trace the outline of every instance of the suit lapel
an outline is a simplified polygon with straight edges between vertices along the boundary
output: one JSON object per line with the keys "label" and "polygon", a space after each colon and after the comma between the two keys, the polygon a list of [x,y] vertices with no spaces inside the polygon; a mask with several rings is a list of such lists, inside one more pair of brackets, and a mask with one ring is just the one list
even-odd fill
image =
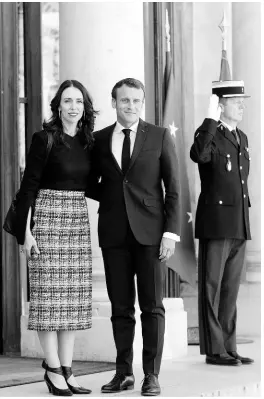
{"label": "suit lapel", "polygon": [[113,133],[116,123],[110,126],[109,125],[108,142],[108,147],[110,154],[111,157],[116,168],[119,173],[123,174],[122,170],[119,165],[114,155],[113,156],[112,147],[112,139]]}
{"label": "suit lapel", "polygon": [[[148,129],[148,125],[141,119],[139,119],[139,122],[136,137],[132,154],[130,161],[129,167],[127,173],[133,165],[140,152],[145,140],[147,136]],[[114,129],[116,124],[112,124],[114,125],[109,126],[108,135],[108,149],[110,153],[110,155],[116,168],[119,173],[123,174],[122,170],[119,165],[112,151],[112,138]]]}
{"label": "suit lapel", "polygon": [[137,131],[136,138],[129,166],[128,171],[130,170],[139,154],[141,150],[145,140],[147,136],[148,129],[148,125],[141,119],[139,119],[139,122]]}
{"label": "suit lapel", "polygon": [[238,149],[239,146],[237,141],[233,134],[229,131],[229,129],[222,125],[220,126],[223,126],[225,138],[227,139]]}

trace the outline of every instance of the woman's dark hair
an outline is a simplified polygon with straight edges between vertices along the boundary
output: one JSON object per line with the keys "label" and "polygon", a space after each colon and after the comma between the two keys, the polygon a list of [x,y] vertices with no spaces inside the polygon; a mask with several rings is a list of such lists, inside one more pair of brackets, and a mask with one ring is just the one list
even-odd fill
{"label": "woman's dark hair", "polygon": [[78,133],[85,148],[91,148],[93,144],[93,134],[95,120],[97,112],[93,108],[92,100],[88,92],[84,86],[80,82],[76,80],[65,80],[60,86],[50,104],[52,115],[48,122],[44,121],[43,124],[43,129],[52,132],[54,136],[54,141],[58,143],[61,142],[67,145],[63,138],[63,128],[59,113],[59,108],[62,94],[65,89],[69,87],[74,87],[80,90],[83,96],[84,106],[84,114],[78,122]]}
{"label": "woman's dark hair", "polygon": [[142,89],[145,98],[145,89],[143,84],[139,80],[132,78],[125,78],[116,83],[111,92],[112,98],[116,100],[116,97],[117,89],[123,86],[123,85],[127,85],[126,86],[138,89]]}

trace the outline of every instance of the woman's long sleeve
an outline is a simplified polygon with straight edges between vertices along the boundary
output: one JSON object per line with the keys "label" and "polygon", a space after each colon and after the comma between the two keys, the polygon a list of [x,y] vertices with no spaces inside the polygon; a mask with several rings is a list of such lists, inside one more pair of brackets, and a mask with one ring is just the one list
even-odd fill
{"label": "woman's long sleeve", "polygon": [[39,187],[41,179],[45,165],[47,150],[47,136],[45,132],[41,131],[34,134],[27,158],[26,165],[19,193],[19,198],[17,206],[17,219],[18,223],[17,228],[17,239],[18,243],[22,245],[24,244],[27,219],[29,209],[34,203]]}

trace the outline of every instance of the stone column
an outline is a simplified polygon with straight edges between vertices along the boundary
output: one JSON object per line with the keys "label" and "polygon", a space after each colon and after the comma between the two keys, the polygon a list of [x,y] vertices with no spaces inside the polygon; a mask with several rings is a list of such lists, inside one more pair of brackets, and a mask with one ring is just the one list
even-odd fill
{"label": "stone column", "polygon": [[[60,3],[60,81],[67,79],[76,79],[85,85],[93,99],[95,109],[100,112],[97,118],[95,130],[99,129],[111,124],[115,121],[115,112],[111,106],[111,90],[115,83],[125,77],[134,77],[144,81],[143,16],[143,9],[141,4],[129,3],[94,3]],[[108,300],[105,283],[103,263],[97,235],[98,203],[88,199],[93,259],[93,328],[80,334],[82,339],[77,340],[75,347],[75,357],[81,359],[106,360],[114,360],[115,352],[110,320],[110,304]]]}
{"label": "stone column", "polygon": [[[99,129],[113,123],[116,117],[115,112],[111,106],[111,90],[116,82],[126,77],[134,77],[144,82],[144,41],[143,18],[143,5],[137,2],[111,3],[94,3],[60,3],[60,81],[67,79],[77,79],[85,85],[93,98],[95,107],[100,113],[97,118],[95,130]],[[86,360],[115,360],[115,351],[110,318],[110,304],[108,300],[105,284],[103,264],[97,236],[97,214],[98,204],[90,199],[88,203],[91,227],[93,258],[93,329],[78,333],[75,348],[75,359]],[[187,327],[186,314],[183,309],[182,299],[176,299],[168,302],[168,320],[171,320],[170,324],[179,321],[183,327],[178,330],[180,335],[177,345],[168,347],[168,339],[165,346],[164,357],[169,358],[180,356],[187,352]],[[141,350],[142,346],[141,329],[138,307],[136,313],[137,325],[134,349],[135,355],[135,362],[141,362]],[[175,313],[179,313],[179,319],[172,317]],[[172,327],[168,326],[167,330],[174,333]]]}
{"label": "stone column", "polygon": [[261,169],[261,154],[260,150],[261,146],[261,4],[248,2],[246,3],[232,3],[233,17],[232,21],[233,33],[233,78],[239,80],[244,80],[245,84],[245,90],[252,97],[245,100],[246,106],[243,119],[239,127],[248,135],[251,160],[250,164],[249,191],[252,206],[250,209],[250,217],[252,241],[248,241],[247,246],[247,281],[260,281],[261,249],[261,220],[260,216],[261,206],[261,187],[260,183]]}
{"label": "stone column", "polygon": [[[143,14],[142,4],[128,3],[93,3],[60,3],[60,81],[67,79],[76,79],[83,83],[91,95],[94,101],[94,106],[100,113],[97,118],[95,129],[96,130],[111,124],[115,121],[115,112],[111,106],[111,90],[115,83],[123,78],[132,76],[144,81]],[[107,301],[107,296],[104,280],[103,264],[97,236],[97,215],[98,203],[88,199],[88,206],[90,218],[93,255],[93,265],[94,287],[93,295],[94,301]]]}

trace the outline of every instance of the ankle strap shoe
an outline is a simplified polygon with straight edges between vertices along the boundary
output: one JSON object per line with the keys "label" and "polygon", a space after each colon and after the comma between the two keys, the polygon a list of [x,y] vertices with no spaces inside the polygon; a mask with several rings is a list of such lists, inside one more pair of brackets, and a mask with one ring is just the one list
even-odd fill
{"label": "ankle strap shoe", "polygon": [[90,394],[92,391],[89,389],[82,387],[76,387],[71,385],[68,381],[69,378],[73,375],[71,367],[63,366],[62,367],[62,371],[65,378],[67,384],[69,388],[73,394]]}
{"label": "ankle strap shoe", "polygon": [[55,386],[50,379],[47,373],[47,371],[63,376],[62,367],[54,368],[49,367],[47,363],[43,359],[42,366],[45,370],[44,379],[47,385],[49,392],[55,396],[72,396],[73,394],[71,390],[69,389],[61,389]]}

